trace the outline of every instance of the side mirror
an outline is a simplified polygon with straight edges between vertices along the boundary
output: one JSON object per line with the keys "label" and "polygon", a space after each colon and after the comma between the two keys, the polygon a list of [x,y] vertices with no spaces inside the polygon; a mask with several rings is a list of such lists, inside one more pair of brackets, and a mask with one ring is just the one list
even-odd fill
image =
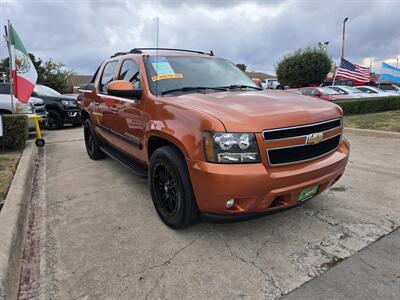
{"label": "side mirror", "polygon": [[141,93],[141,89],[136,88],[135,90],[133,83],[123,80],[116,80],[111,82],[107,85],[107,90],[108,94],[113,96],[129,98],[140,99]]}

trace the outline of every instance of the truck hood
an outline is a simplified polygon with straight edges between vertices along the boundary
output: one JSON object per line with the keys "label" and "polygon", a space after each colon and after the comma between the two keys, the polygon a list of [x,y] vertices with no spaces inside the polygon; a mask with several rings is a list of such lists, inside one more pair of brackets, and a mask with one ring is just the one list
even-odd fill
{"label": "truck hood", "polygon": [[44,103],[44,101],[40,98],[34,97],[30,97],[28,102],[33,104],[34,105],[43,105]]}
{"label": "truck hood", "polygon": [[294,126],[317,122],[340,117],[341,115],[341,109],[336,105],[327,101],[282,91],[267,91],[249,91],[227,92],[186,94],[174,97],[174,100],[186,106],[200,110],[220,120],[228,131],[235,132],[246,132],[244,131],[259,132],[266,129]]}

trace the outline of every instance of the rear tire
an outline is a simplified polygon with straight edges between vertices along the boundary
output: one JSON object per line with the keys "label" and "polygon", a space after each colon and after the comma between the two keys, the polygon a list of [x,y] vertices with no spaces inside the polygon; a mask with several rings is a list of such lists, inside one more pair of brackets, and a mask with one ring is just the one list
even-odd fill
{"label": "rear tire", "polygon": [[47,123],[46,128],[50,130],[54,130],[61,129],[63,126],[63,122],[61,116],[59,112],[54,110],[48,110],[48,119]]}
{"label": "rear tire", "polygon": [[100,149],[99,144],[100,146],[99,140],[96,133],[95,132],[90,121],[90,119],[86,119],[84,123],[84,137],[86,149],[88,154],[91,159],[96,160],[104,158],[107,155]]}
{"label": "rear tire", "polygon": [[175,146],[165,146],[155,150],[150,159],[149,176],[149,182],[152,199],[157,212],[163,222],[168,226],[175,229],[179,229],[187,227],[195,223],[199,217],[199,213],[197,208],[187,167],[186,162],[180,151]]}

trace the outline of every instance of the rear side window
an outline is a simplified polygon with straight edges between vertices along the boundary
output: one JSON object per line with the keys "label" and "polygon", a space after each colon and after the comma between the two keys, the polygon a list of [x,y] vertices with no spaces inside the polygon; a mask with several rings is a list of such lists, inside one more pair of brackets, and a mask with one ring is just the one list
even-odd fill
{"label": "rear side window", "polygon": [[361,90],[362,92],[371,93],[377,93],[375,91],[365,88],[361,88],[363,87],[357,89]]}
{"label": "rear side window", "polygon": [[112,61],[108,63],[107,63],[104,69],[100,83],[100,84],[99,88],[101,93],[107,93],[107,85],[114,80],[114,77],[115,73],[118,63],[118,61]]}

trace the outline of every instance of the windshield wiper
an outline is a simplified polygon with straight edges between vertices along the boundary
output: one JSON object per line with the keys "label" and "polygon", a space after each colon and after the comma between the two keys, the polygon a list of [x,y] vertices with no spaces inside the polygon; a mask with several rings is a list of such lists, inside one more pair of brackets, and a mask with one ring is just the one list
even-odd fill
{"label": "windshield wiper", "polygon": [[262,88],[253,86],[247,85],[234,84],[234,85],[220,87],[220,88],[229,89],[235,89],[250,88],[258,90],[263,90]]}
{"label": "windshield wiper", "polygon": [[180,92],[186,92],[196,90],[205,90],[209,89],[214,90],[226,91],[226,88],[220,87],[207,87],[200,86],[196,87],[183,87],[181,88],[164,91],[160,94],[162,95],[169,94],[167,93]]}

